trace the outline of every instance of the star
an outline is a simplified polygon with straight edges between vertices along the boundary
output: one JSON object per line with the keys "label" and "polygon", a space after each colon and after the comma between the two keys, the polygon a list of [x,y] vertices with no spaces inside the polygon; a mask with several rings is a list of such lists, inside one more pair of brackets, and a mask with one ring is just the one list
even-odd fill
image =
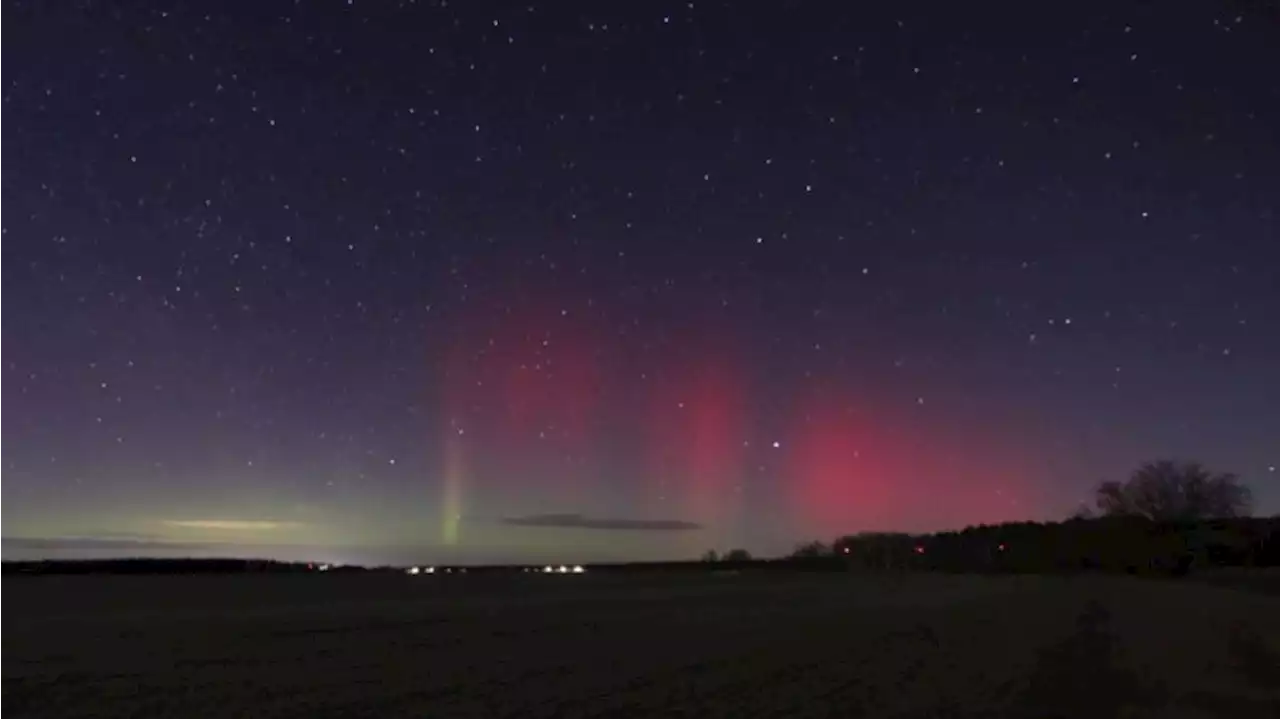
{"label": "star", "polygon": [[[10,532],[121,532],[167,515],[288,517],[320,487],[324,517],[306,517],[298,537],[387,564],[469,559],[543,565],[536,552],[669,559],[675,535],[641,532],[603,548],[583,532],[543,531],[490,522],[461,533],[450,516],[567,516],[588,507],[608,519],[639,520],[653,500],[656,520],[686,519],[737,531],[754,552],[782,556],[798,541],[874,527],[914,529],[1060,516],[1053,502],[1087,500],[1090,477],[1122,477],[1187,436],[1210,468],[1252,479],[1258,515],[1280,512],[1273,479],[1280,419],[1259,400],[1276,394],[1280,350],[1265,330],[1280,311],[1272,286],[1280,258],[1270,205],[1280,147],[1266,141],[1272,87],[1241,75],[1239,59],[1272,50],[1248,6],[1222,15],[1165,3],[1157,23],[1078,6],[1049,23],[988,23],[962,12],[934,25],[826,3],[784,24],[766,4],[677,3],[646,15],[598,2],[585,13],[553,3],[492,9],[458,1],[313,4],[264,26],[249,3],[221,3],[217,15],[121,5],[107,23],[73,2],[26,14],[3,101],[14,153],[4,192],[11,353],[3,358]],[[1149,412],[1150,397],[1173,390],[1184,412]],[[1242,434],[1238,418],[1203,407],[1255,407]],[[288,48],[293,70],[273,62],[269,48]],[[1194,59],[1146,67],[1192,46]],[[1168,123],[1203,106],[1193,128]],[[138,29],[153,63],[120,26]],[[1103,431],[1141,420],[1143,432]]]}

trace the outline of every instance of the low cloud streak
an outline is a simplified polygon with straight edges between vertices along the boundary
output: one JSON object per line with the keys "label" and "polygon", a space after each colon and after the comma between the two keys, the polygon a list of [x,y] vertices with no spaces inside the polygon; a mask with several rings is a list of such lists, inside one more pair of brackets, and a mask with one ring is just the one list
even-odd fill
{"label": "low cloud streak", "polygon": [[657,520],[645,520],[610,518],[594,518],[572,513],[551,513],[502,518],[501,522],[506,525],[523,527],[629,531],[689,531],[701,529],[701,524],[687,521],[667,519]]}
{"label": "low cloud streak", "polygon": [[173,542],[153,539],[137,538],[77,536],[73,537],[4,537],[0,542],[6,555],[12,551],[21,552],[37,552],[44,551],[65,552],[88,551],[92,552],[103,551],[123,552],[164,550],[169,551],[188,551],[208,548],[213,545],[190,542]]}
{"label": "low cloud streak", "polygon": [[282,561],[338,561],[346,563],[355,552],[322,546],[250,541],[178,541],[76,536],[72,537],[3,537],[0,541],[0,553],[5,561],[44,561],[112,559],[160,559],[203,558],[272,559]]}
{"label": "low cloud streak", "polygon": [[286,521],[258,520],[210,519],[199,519],[177,520],[166,519],[160,521],[164,526],[176,528],[212,530],[238,532],[273,531],[298,528],[304,525],[298,522]]}

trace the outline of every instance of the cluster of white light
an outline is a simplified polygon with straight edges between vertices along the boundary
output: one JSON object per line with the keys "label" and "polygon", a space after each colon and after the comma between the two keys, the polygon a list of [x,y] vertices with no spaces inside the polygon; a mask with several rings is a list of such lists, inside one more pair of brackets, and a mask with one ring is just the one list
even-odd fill
{"label": "cluster of white light", "polygon": [[548,565],[542,568],[542,572],[548,574],[569,574],[567,573],[579,574],[584,573],[585,569],[580,565],[575,565],[571,566],[565,565],[556,566]]}
{"label": "cluster of white light", "polygon": [[[581,565],[548,565],[540,569],[526,567],[521,571],[528,572],[539,572],[547,574],[585,574],[585,568]],[[423,574],[434,574],[438,572],[435,566],[412,566],[405,569],[406,574],[412,576]],[[442,568],[442,573],[454,573],[454,568]],[[457,573],[466,573],[466,568],[457,568]],[[321,565],[321,571],[328,569],[328,565]]]}

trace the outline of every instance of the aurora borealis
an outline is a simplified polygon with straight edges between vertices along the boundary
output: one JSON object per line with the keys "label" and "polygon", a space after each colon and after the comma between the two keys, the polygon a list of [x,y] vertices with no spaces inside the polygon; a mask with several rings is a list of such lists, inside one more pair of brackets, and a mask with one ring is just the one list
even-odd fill
{"label": "aurora borealis", "polygon": [[1275,18],[1263,9],[1100,3],[970,10],[944,3],[848,8],[829,5],[363,2],[9,4],[6,9],[3,200],[3,471],[5,556],[231,554],[341,561],[576,561],[694,557],[709,548],[781,553],[800,541],[871,529],[926,530],[1005,520],[1063,518],[1087,499],[1090,486],[1155,457],[1189,457],[1244,476],[1264,513],[1280,511],[1280,243],[1275,211],[1280,191],[1280,80],[1258,68],[1280,66]]}

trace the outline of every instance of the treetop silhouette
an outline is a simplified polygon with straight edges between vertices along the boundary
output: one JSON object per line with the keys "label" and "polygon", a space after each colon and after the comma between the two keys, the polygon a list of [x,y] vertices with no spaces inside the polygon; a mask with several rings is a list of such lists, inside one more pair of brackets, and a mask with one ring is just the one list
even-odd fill
{"label": "treetop silhouette", "polygon": [[1191,521],[1249,516],[1252,505],[1252,495],[1248,487],[1242,484],[1238,476],[1232,473],[1213,473],[1197,461],[1177,462],[1169,459],[1142,463],[1125,482],[1111,481],[1102,482],[1095,488],[1095,505],[1105,516],[1127,516],[1140,517],[1154,521]]}

